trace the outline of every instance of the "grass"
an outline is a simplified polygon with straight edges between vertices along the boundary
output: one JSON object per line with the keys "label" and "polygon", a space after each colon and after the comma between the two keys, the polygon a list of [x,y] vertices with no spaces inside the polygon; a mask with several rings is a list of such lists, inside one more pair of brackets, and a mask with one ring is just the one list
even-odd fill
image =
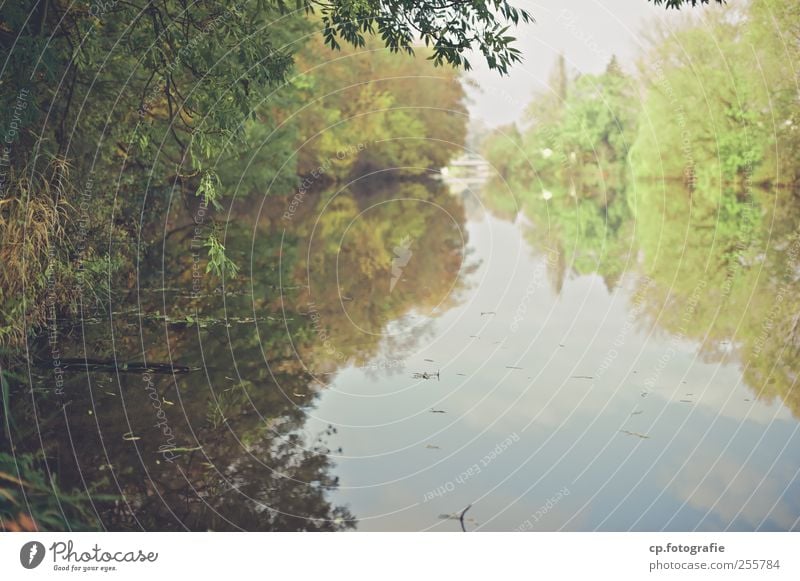
{"label": "grass", "polygon": [[43,325],[47,317],[47,293],[52,292],[63,298],[69,299],[73,277],[59,262],[66,248],[69,205],[69,194],[75,190],[69,182],[69,167],[62,161],[53,159],[43,172],[37,172],[28,167],[15,173],[11,167],[8,178],[10,196],[0,200],[0,230],[3,242],[0,250],[0,345],[17,344],[23,339],[26,327]]}
{"label": "grass", "polygon": [[[48,478],[41,464],[34,456],[29,454],[13,456],[0,451],[0,531],[8,532],[81,530],[97,530],[98,523],[94,510],[86,495],[76,491],[67,493],[59,489],[54,477]],[[111,498],[104,495],[91,495],[94,500],[107,500]]]}

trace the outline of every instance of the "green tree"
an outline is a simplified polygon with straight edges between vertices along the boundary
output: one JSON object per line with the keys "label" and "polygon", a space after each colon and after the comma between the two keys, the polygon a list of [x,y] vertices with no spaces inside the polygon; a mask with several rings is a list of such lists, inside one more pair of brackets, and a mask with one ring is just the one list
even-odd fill
{"label": "green tree", "polygon": [[[708,12],[702,24],[693,24],[675,32],[658,34],[639,70],[646,92],[640,130],[631,153],[632,168],[637,177],[683,179],[688,182],[716,183],[725,182],[792,184],[796,181],[800,143],[796,126],[796,92],[793,65],[797,58],[798,14],[796,3],[785,0],[755,0],[746,6]],[[714,38],[714,50],[709,50],[709,37]]]}
{"label": "green tree", "polygon": [[[127,218],[167,203],[176,195],[188,206],[195,195],[213,208],[237,186],[252,189],[265,179],[285,188],[294,172],[274,162],[288,153],[299,135],[273,133],[299,93],[281,94],[296,54],[313,25],[321,26],[328,46],[339,47],[342,42],[363,47],[368,37],[376,34],[391,51],[413,52],[412,45],[418,37],[431,47],[427,55],[435,65],[470,66],[463,54],[477,46],[491,67],[503,72],[520,57],[507,28],[530,17],[504,0],[456,3],[396,1],[301,2],[290,11],[284,0],[245,0],[232,4],[218,0],[147,2],[67,3],[60,0],[25,0],[4,4],[0,16],[0,45],[5,56],[2,69],[0,129],[7,145],[2,154],[2,202],[0,220],[4,241],[4,272],[0,279],[1,337],[20,330],[20,321],[36,325],[46,320],[44,289],[55,290],[59,309],[79,301],[83,284],[94,282],[77,271],[98,272],[97,282],[133,267],[121,249],[142,241],[143,225]],[[248,184],[220,182],[219,173],[244,163],[236,149],[269,137],[270,164],[258,165]],[[425,136],[425,127],[401,112],[391,112],[374,126],[385,132],[407,126],[413,135]],[[74,220],[74,211],[83,194],[90,198],[91,220]],[[209,258],[222,273],[228,263],[209,238]],[[365,97],[389,105],[388,96],[371,87]],[[93,255],[96,240],[110,251]],[[407,161],[425,165],[425,159],[411,156]],[[306,11],[319,14],[309,20]]]}
{"label": "green tree", "polygon": [[695,6],[715,2],[719,4],[724,4],[726,0],[649,0],[658,5],[663,5],[667,8],[679,9],[687,5]]}
{"label": "green tree", "polygon": [[528,109],[527,128],[518,140],[515,136],[515,130],[500,129],[484,141],[484,152],[488,159],[508,176],[513,169],[520,181],[540,180],[550,184],[557,182],[567,185],[573,182],[598,184],[602,187],[620,187],[625,173],[628,153],[637,131],[639,107],[634,80],[622,71],[616,60],[612,59],[604,73],[597,75],[582,75],[570,80],[562,57],[558,58],[551,74],[551,90],[535,95]]}
{"label": "green tree", "polygon": [[565,113],[558,131],[561,145],[581,172],[596,168],[597,174],[593,177],[601,182],[614,175],[618,184],[637,128],[638,104],[632,79],[623,73],[612,59],[606,72],[600,75],[582,75],[572,84],[565,106]]}

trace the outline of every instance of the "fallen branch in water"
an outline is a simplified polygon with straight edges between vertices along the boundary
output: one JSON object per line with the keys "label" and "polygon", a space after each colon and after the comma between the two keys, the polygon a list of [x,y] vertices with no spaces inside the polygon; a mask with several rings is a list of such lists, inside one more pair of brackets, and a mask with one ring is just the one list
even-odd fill
{"label": "fallen branch in water", "polygon": [[167,363],[121,362],[117,363],[112,360],[105,360],[77,358],[66,358],[61,360],[61,369],[64,371],[71,371],[75,370],[98,372],[143,373],[168,374],[179,373],[188,373],[195,370],[187,366]]}

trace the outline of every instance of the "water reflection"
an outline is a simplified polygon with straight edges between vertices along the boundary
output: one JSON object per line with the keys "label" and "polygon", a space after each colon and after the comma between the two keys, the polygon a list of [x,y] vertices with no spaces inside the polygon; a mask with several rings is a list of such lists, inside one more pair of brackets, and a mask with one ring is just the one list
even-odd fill
{"label": "water reflection", "polygon": [[[800,276],[800,231],[795,224],[800,208],[797,196],[790,191],[742,190],[726,188],[690,191],[676,185],[644,183],[625,191],[585,192],[563,189],[549,203],[530,195],[518,199],[526,220],[525,236],[539,252],[556,252],[562,259],[548,262],[548,271],[557,291],[566,276],[599,274],[612,292],[623,274],[638,276],[645,291],[639,324],[675,342],[696,342],[697,355],[707,362],[739,362],[743,367],[744,380],[758,398],[780,400],[797,415],[796,373],[800,343],[798,292],[794,286]],[[489,203],[498,203],[503,194],[487,195]]]}
{"label": "water reflection", "polygon": [[[483,191],[479,200],[488,212],[472,211],[467,226],[471,248],[479,265],[467,300],[436,320],[434,334],[407,358],[413,369],[440,369],[442,382],[428,383],[407,376],[382,378],[380,399],[355,399],[376,387],[355,369],[338,378],[350,392],[327,391],[310,423],[339,422],[335,441],[346,444],[337,462],[342,484],[334,496],[357,506],[361,530],[459,530],[459,523],[449,517],[470,504],[473,530],[693,530],[782,530],[798,528],[797,437],[793,403],[796,336],[769,320],[769,309],[779,307],[781,323],[791,330],[797,292],[789,284],[780,295],[780,278],[797,272],[797,254],[790,249],[798,238],[790,219],[778,227],[777,216],[797,211],[789,193],[688,192],[676,187],[667,199],[659,187],[598,193],[554,186],[548,192],[510,192],[500,186]],[[752,371],[758,367],[785,374],[787,381],[754,381]],[[765,320],[776,332],[764,334]]]}
{"label": "water reflection", "polygon": [[[68,372],[63,396],[35,401],[48,456],[63,485],[91,490],[100,524],[111,529],[384,530],[460,530],[464,507],[466,530],[778,530],[797,529],[800,507],[797,387],[799,238],[797,197],[786,192],[695,191],[642,185],[610,191],[551,186],[546,192],[511,192],[497,185],[455,196],[438,180],[398,181],[382,173],[338,189],[307,196],[292,206],[292,197],[237,200],[230,208],[224,242],[243,270],[217,288],[198,270],[192,243],[194,226],[169,216],[164,251],[142,261],[136,289],[117,285],[114,312],[64,331],[64,357],[90,357],[107,367]],[[186,373],[161,374],[157,362],[189,367]],[[34,389],[53,390],[44,363]],[[153,373],[121,366],[132,361],[148,361]]]}
{"label": "water reflection", "polygon": [[[455,305],[463,283],[464,210],[442,185],[433,181],[391,182],[377,176],[341,190],[310,194],[286,217],[291,198],[238,199],[230,208],[224,243],[241,268],[240,275],[215,287],[200,266],[203,249],[195,244],[204,209],[196,208],[193,222],[180,221],[185,212],[174,211],[165,224],[165,243],[161,251],[142,260],[133,290],[123,280],[114,285],[112,313],[97,313],[65,326],[58,337],[65,383],[55,394],[46,336],[33,348],[39,355],[32,370],[34,392],[50,397],[35,397],[35,410],[22,397],[14,403],[17,422],[37,416],[49,465],[63,489],[81,488],[90,495],[98,526],[110,529],[207,530],[341,530],[355,527],[357,520],[347,507],[328,500],[338,484],[328,442],[337,430],[332,426],[305,427],[308,412],[341,367],[362,366],[386,348],[388,365],[371,364],[375,369],[398,368],[404,354],[428,328],[414,317],[429,319]],[[36,428],[31,421],[31,433],[17,441],[34,446]],[[400,265],[396,250],[398,246],[414,256]]]}

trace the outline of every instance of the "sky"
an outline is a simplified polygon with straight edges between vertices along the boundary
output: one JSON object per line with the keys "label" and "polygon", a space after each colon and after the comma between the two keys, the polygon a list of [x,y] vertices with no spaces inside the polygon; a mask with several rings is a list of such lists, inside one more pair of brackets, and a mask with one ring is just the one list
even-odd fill
{"label": "sky", "polygon": [[[469,60],[475,68],[467,76],[479,86],[470,91],[470,110],[472,118],[492,127],[517,121],[534,92],[545,87],[549,73],[558,54],[563,53],[570,69],[584,73],[595,73],[603,71],[612,55],[616,55],[625,68],[632,71],[637,57],[644,49],[644,42],[641,35],[654,21],[663,20],[672,27],[687,15],[655,5],[646,0],[517,0],[514,4],[531,12],[536,19],[535,23],[520,25],[513,34],[517,37],[516,46],[522,51],[524,62],[513,67],[507,77],[500,77],[496,71],[489,71],[479,54]],[[701,12],[701,8],[685,9],[681,12]]]}

